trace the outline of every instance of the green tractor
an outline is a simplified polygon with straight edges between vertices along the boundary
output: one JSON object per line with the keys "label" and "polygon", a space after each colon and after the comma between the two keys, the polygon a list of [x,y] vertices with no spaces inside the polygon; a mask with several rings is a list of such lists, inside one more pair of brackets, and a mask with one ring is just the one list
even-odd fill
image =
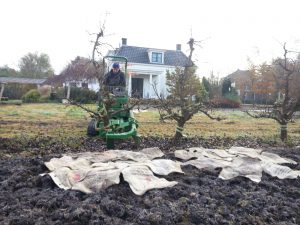
{"label": "green tractor", "polygon": [[[134,117],[132,110],[132,105],[130,105],[129,100],[127,88],[123,86],[103,86],[99,92],[99,98],[97,110],[97,113],[92,115],[92,119],[89,124],[87,130],[87,134],[90,136],[96,136],[98,135],[106,141],[107,147],[109,149],[113,149],[116,140],[132,138],[134,139],[136,146],[139,146],[140,138],[137,132],[138,124],[137,120]],[[127,58],[123,57],[113,56],[107,56],[103,58],[103,68],[105,68],[105,59],[110,58],[114,61],[116,60],[125,62],[125,69],[124,73],[126,77],[127,71]]]}

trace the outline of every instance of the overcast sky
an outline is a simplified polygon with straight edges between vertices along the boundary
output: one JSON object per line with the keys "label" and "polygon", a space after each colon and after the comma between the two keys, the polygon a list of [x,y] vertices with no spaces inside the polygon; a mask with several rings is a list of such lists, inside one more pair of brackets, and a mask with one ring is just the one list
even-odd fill
{"label": "overcast sky", "polygon": [[90,57],[92,49],[91,41],[95,38],[88,34],[98,32],[100,24],[106,19],[106,41],[115,47],[120,46],[122,36],[128,39],[128,45],[144,47],[167,49],[175,49],[177,44],[182,44],[183,51],[188,55],[186,43],[191,36],[196,40],[204,40],[201,44],[203,48],[198,48],[194,58],[197,62],[199,74],[208,76],[211,70],[221,77],[233,72],[237,69],[247,69],[247,56],[255,62],[269,61],[273,58],[282,55],[282,43],[287,42],[288,49],[299,50],[300,44],[300,0],[294,0],[197,0],[186,0],[182,1],[168,0],[153,0],[149,1],[135,0],[117,0],[111,1],[91,0],[2,0],[0,3],[1,8],[0,19],[0,66],[6,65],[16,68],[21,57],[29,52],[35,52],[48,54],[56,74],[59,74],[66,64],[77,56]]}

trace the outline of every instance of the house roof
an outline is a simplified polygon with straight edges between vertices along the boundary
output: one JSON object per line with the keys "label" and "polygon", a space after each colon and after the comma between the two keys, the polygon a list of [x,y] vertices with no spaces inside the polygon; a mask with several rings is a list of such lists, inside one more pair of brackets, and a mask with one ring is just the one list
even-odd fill
{"label": "house roof", "polygon": [[240,78],[250,78],[251,73],[250,72],[249,70],[243,70],[237,69],[236,71],[232,73],[227,76],[225,76],[233,80]]}
{"label": "house roof", "polygon": [[0,77],[0,83],[11,83],[28,84],[42,84],[48,79],[39,79],[27,78],[11,77]]}
{"label": "house roof", "polygon": [[[157,65],[157,63],[151,63],[149,59],[148,52],[154,49],[150,48],[131,46],[124,45],[114,51],[109,53],[110,54],[117,56],[122,56],[127,58],[129,62],[133,63],[150,64]],[[185,67],[188,63],[188,58],[182,51],[172,50],[156,50],[164,52],[164,64],[159,64],[159,65],[180,66]]]}

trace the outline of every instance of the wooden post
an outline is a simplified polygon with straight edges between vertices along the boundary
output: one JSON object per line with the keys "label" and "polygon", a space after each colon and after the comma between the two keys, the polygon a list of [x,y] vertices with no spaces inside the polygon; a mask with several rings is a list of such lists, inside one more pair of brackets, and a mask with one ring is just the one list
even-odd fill
{"label": "wooden post", "polygon": [[152,98],[152,90],[153,88],[152,83],[153,85],[152,77],[153,79],[152,74],[150,74],[149,80],[150,86],[149,90],[150,90],[149,96],[150,94],[149,98]]}
{"label": "wooden post", "polygon": [[4,91],[5,83],[1,83],[1,87],[0,96],[0,102],[2,99],[3,93]]}
{"label": "wooden post", "polygon": [[128,80],[128,96],[131,97],[132,97],[132,73],[129,73]]}
{"label": "wooden post", "polygon": [[70,83],[68,84],[67,95],[67,99],[70,99]]}

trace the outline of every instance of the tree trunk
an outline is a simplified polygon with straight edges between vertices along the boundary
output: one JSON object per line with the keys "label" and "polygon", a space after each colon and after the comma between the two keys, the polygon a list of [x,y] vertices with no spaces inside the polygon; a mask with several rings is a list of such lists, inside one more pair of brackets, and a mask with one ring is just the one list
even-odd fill
{"label": "tree trunk", "polygon": [[173,138],[173,142],[174,144],[182,138],[183,136],[182,131],[183,133],[185,121],[180,120],[182,121],[177,121],[176,133],[175,134]]}
{"label": "tree trunk", "polygon": [[3,92],[4,92],[5,84],[3,83],[1,83],[1,87],[0,96],[0,102],[2,100]]}
{"label": "tree trunk", "polygon": [[280,127],[280,137],[283,142],[287,141],[287,124],[281,124]]}

